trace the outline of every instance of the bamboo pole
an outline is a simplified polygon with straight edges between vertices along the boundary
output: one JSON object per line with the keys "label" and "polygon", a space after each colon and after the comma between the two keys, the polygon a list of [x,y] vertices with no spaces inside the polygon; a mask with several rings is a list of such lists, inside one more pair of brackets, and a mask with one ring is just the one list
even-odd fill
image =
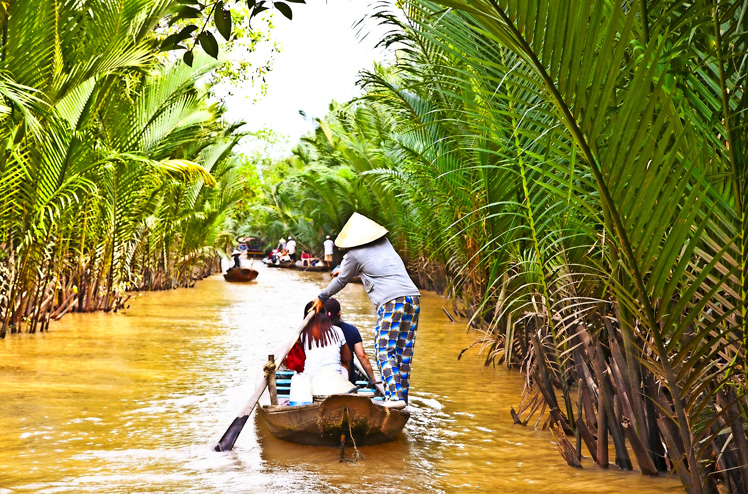
{"label": "bamboo pole", "polygon": [[665,453],[657,421],[657,417],[652,396],[649,390],[653,383],[653,377],[649,372],[645,373],[643,382],[644,386],[643,390],[645,399],[644,403],[646,415],[647,425],[649,429],[649,448],[652,453],[654,463],[658,471],[662,472],[666,472],[668,468],[665,457]]}
{"label": "bamboo pole", "polygon": [[732,433],[732,439],[740,467],[739,471],[744,490],[748,490],[748,442],[742,417],[737,405],[737,397],[735,391],[730,388],[717,394],[717,400],[719,404],[726,413],[726,420]]}
{"label": "bamboo pole", "polygon": [[[584,382],[580,377],[579,381],[578,396],[578,415],[575,424],[579,439],[577,441],[579,447],[580,439],[583,439],[593,459],[597,457],[597,445],[595,440],[582,417],[582,409],[583,397],[585,389],[583,383]],[[581,448],[578,454],[581,455]]]}
{"label": "bamboo pole", "polygon": [[608,420],[608,428],[613,439],[616,455],[616,464],[623,470],[632,470],[633,468],[620,427],[620,423],[617,423],[615,419],[616,415],[614,411],[613,397],[611,388],[603,371],[603,357],[602,347],[598,339],[596,343],[596,351],[594,357],[594,365],[599,385],[601,399],[600,400],[606,409]]}
{"label": "bamboo pole", "polygon": [[607,415],[606,408],[601,400],[598,407],[599,411],[598,423],[597,452],[596,461],[599,466],[606,469],[609,467],[608,442],[608,436]]}
{"label": "bamboo pole", "polygon": [[275,371],[276,373],[275,360],[274,355],[270,354],[272,355],[268,355],[268,364],[266,364],[267,369],[267,379],[271,405],[278,405],[276,382]]}
{"label": "bamboo pole", "polygon": [[583,468],[577,457],[574,448],[568,440],[565,434],[561,429],[558,424],[553,424],[550,428],[552,434],[555,440],[557,448],[567,463],[569,465],[576,468]]}

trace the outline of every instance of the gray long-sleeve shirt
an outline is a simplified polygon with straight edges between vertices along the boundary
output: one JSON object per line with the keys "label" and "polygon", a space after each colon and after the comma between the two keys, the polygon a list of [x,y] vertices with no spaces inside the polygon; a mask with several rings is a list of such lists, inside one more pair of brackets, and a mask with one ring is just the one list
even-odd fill
{"label": "gray long-sleeve shirt", "polygon": [[317,296],[323,303],[339,291],[356,275],[360,276],[371,302],[376,306],[377,310],[385,303],[396,298],[406,296],[419,296],[420,292],[410,278],[401,259],[387,239],[383,238],[377,241],[363,246],[350,249],[344,257],[341,265],[340,274]]}

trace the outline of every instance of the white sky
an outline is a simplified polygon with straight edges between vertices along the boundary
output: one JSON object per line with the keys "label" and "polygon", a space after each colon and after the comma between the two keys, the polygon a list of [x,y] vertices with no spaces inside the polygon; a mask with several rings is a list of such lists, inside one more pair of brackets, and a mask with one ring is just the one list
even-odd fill
{"label": "white sky", "polygon": [[[369,22],[366,29],[376,30],[363,39],[354,24],[370,11],[368,0],[307,0],[308,4],[290,4],[293,9],[293,20],[289,21],[278,12],[274,14],[275,28],[270,36],[281,45],[281,52],[275,55],[274,67],[267,77],[267,95],[255,104],[257,90],[249,87],[244,91],[234,89],[235,95],[226,98],[228,110],[226,118],[233,120],[245,120],[250,132],[268,128],[288,138],[288,143],[277,145],[272,151],[276,158],[286,155],[301,136],[314,128],[314,119],[325,116],[331,101],[344,102],[361,93],[355,85],[360,70],[372,68],[373,62],[385,59],[384,51],[373,48],[381,36],[381,29]],[[237,150],[247,153],[258,148],[257,142],[246,138]],[[298,113],[301,109],[308,115],[306,120]]]}

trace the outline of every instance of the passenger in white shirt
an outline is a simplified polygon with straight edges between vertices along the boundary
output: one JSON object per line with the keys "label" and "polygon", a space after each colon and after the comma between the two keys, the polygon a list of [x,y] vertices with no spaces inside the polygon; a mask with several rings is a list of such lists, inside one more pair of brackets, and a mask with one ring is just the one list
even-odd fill
{"label": "passenger in white shirt", "polygon": [[[304,364],[304,374],[314,377],[318,376],[329,370],[335,371],[347,379],[347,372],[346,367],[350,364],[352,357],[343,333],[339,327],[333,325],[328,315],[323,311],[316,315],[302,332],[300,339],[306,356]],[[311,306],[311,301],[305,309],[305,314]]]}
{"label": "passenger in white shirt", "polygon": [[288,241],[286,244],[286,249],[288,252],[288,254],[293,262],[297,261],[296,260],[296,243],[294,239],[290,236],[288,237]]}
{"label": "passenger in white shirt", "polygon": [[327,235],[325,240],[323,244],[324,246],[324,254],[326,263],[328,268],[332,267],[333,258],[333,254],[334,242],[331,240],[329,235]]}

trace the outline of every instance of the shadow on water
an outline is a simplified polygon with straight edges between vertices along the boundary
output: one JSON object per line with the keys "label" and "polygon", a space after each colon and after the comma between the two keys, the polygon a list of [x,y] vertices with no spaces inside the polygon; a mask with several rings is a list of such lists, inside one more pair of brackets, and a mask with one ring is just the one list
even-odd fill
{"label": "shadow on water", "polygon": [[[260,268],[257,281],[248,284],[226,283],[219,276],[198,283],[195,288],[143,294],[125,314],[72,314],[52,326],[50,333],[12,336],[0,341],[0,418],[0,493],[136,493],[353,492],[362,493],[403,492],[602,493],[659,493],[678,485],[671,480],[642,478],[638,473],[598,470],[587,461],[583,470],[568,468],[554,448],[549,432],[514,426],[507,410],[518,403],[523,380],[517,374],[502,369],[484,368],[474,352],[457,361],[457,353],[473,341],[461,323],[450,323],[440,310],[445,300],[433,294],[424,294],[411,385],[411,418],[399,440],[386,444],[361,448],[363,461],[339,463],[339,449],[296,445],[272,438],[259,418],[251,418],[231,453],[216,453],[211,449],[254,389],[254,379],[266,356],[301,320],[304,305],[328,283],[323,274]],[[374,312],[361,285],[351,285],[339,294],[344,319],[358,326],[370,355]]]}

